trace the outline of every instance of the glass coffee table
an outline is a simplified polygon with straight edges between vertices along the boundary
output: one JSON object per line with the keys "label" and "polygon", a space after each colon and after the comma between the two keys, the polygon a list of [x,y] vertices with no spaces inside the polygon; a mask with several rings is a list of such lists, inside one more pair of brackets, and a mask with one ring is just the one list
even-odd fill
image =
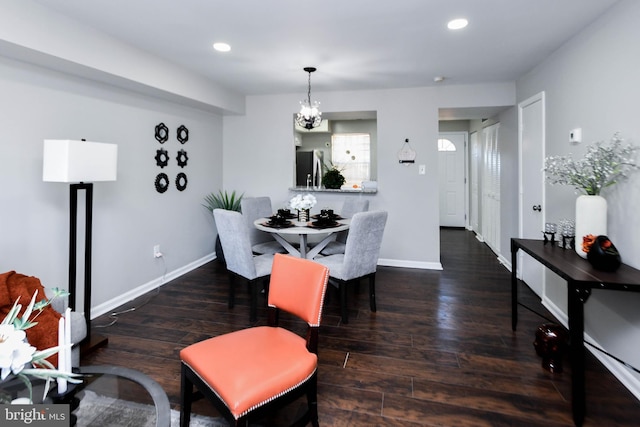
{"label": "glass coffee table", "polygon": [[[77,416],[77,425],[105,426],[124,425],[170,427],[171,421],[171,414],[169,401],[165,392],[159,384],[148,376],[136,370],[114,366],[86,366],[79,369],[80,373],[85,376],[85,382],[76,396],[79,400],[79,407],[72,412]],[[124,424],[125,419],[129,424]]]}
{"label": "glass coffee table", "polygon": [[[54,382],[44,404],[70,404],[71,425],[81,427],[133,426],[140,427],[171,427],[171,412],[168,397],[160,385],[148,376],[136,370],[115,366],[82,366],[78,371],[83,377],[83,384],[70,384],[67,393],[59,396]],[[43,381],[33,381],[33,395],[34,401],[42,397],[43,389]],[[20,381],[13,390],[13,398],[29,395]]]}

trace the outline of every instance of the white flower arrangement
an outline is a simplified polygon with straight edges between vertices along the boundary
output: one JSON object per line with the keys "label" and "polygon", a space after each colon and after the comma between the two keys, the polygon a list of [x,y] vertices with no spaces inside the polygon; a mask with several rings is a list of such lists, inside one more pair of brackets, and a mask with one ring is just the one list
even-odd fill
{"label": "white flower arrangement", "polygon": [[316,205],[317,201],[315,197],[311,194],[307,194],[303,195],[297,195],[290,200],[289,204],[291,209],[294,209],[299,211],[304,210],[308,210],[312,208]]}
{"label": "white flower arrangement", "polygon": [[630,171],[638,168],[634,156],[638,147],[629,144],[623,145],[624,140],[620,138],[619,133],[615,133],[608,144],[603,141],[595,142],[589,146],[583,160],[574,160],[570,156],[551,156],[546,158],[544,170],[547,174],[547,180],[552,184],[570,185],[587,195],[599,195],[603,189],[627,178]]}
{"label": "white flower arrangement", "polygon": [[54,297],[36,302],[37,290],[34,294],[22,317],[18,317],[22,307],[19,303],[19,299],[15,301],[10,311],[0,323],[0,390],[4,381],[13,376],[22,379],[29,391],[29,400],[32,401],[32,387],[30,377],[40,378],[46,380],[43,399],[48,394],[51,379],[63,378],[72,383],[80,383],[81,381],[75,378],[77,374],[62,372],[58,370],[46,359],[59,351],[59,346],[39,351],[27,342],[25,330],[37,325],[35,320],[45,307],[49,305],[53,298],[69,295],[66,291],[54,288]]}

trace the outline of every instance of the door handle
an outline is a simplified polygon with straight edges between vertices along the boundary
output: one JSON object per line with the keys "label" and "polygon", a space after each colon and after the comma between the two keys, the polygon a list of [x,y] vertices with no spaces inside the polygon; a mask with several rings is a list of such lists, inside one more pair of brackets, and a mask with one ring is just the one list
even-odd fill
{"label": "door handle", "polygon": [[533,208],[534,212],[535,211],[541,212],[541,205],[534,205]]}

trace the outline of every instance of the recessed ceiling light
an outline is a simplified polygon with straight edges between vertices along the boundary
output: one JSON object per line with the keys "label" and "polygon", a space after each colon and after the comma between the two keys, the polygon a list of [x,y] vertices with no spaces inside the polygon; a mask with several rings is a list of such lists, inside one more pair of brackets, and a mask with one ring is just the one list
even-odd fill
{"label": "recessed ceiling light", "polygon": [[213,48],[217,51],[222,52],[229,52],[231,49],[230,45],[226,43],[220,42],[218,42],[213,44]]}
{"label": "recessed ceiling light", "polygon": [[468,20],[463,18],[457,18],[459,19],[455,19],[448,22],[447,27],[452,30],[456,30],[464,28],[468,25]]}

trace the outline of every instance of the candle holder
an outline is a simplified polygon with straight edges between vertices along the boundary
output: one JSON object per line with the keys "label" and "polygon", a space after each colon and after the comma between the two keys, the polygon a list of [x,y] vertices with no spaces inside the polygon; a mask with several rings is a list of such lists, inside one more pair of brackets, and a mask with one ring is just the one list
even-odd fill
{"label": "candle holder", "polygon": [[546,243],[551,243],[553,246],[555,243],[555,232],[549,232],[545,231],[544,233],[543,231],[544,241],[544,245],[548,244]]}
{"label": "candle holder", "polygon": [[559,243],[563,249],[575,249],[575,236],[568,236],[562,235],[562,240],[561,244],[559,241]]}
{"label": "candle holder", "polygon": [[575,221],[567,219],[560,220],[560,229],[563,241],[559,242],[559,246],[565,249],[575,249]]}

